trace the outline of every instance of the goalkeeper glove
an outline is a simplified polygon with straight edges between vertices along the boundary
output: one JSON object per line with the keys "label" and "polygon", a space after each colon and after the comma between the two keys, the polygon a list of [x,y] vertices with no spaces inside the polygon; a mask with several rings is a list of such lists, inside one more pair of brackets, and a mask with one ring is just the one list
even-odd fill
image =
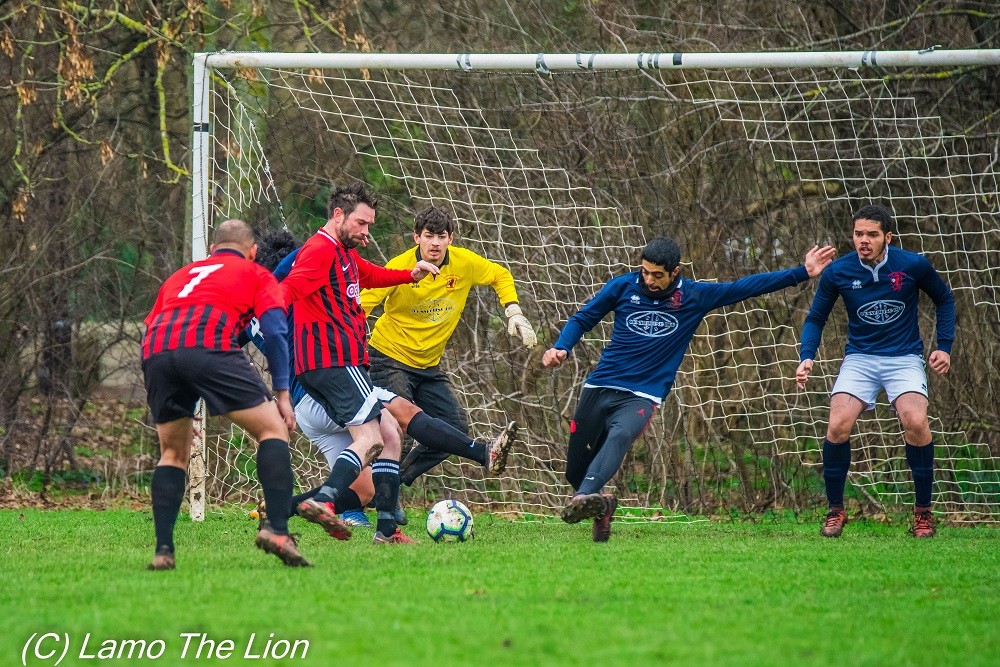
{"label": "goalkeeper glove", "polygon": [[520,336],[525,347],[530,348],[534,347],[537,343],[537,337],[528,320],[524,316],[518,304],[514,303],[507,306],[505,310],[505,315],[508,319],[508,333],[512,336]]}

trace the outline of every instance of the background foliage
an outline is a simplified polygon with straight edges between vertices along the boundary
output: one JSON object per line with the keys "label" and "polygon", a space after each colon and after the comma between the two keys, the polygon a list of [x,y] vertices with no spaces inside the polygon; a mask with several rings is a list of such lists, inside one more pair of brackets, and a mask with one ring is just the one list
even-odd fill
{"label": "background foliage", "polygon": [[[0,468],[5,476],[27,469],[43,490],[55,477],[84,467],[80,445],[92,448],[91,398],[116,367],[98,361],[122,344],[133,345],[159,282],[184,262],[188,179],[190,53],[217,50],[441,52],[710,51],[961,48],[1000,48],[1000,10],[992,0],[831,1],[815,3],[744,1],[613,2],[521,0],[517,2],[403,2],[195,0],[92,2],[0,2],[0,113],[6,120],[0,139],[0,439]],[[592,170],[627,219],[641,223],[649,236],[668,228],[685,230],[679,239],[688,248],[698,239],[742,239],[775,232],[760,225],[781,220],[780,234],[795,238],[809,231],[775,212],[783,203],[754,197],[691,167],[672,180],[669,194],[654,185],[656,174],[633,173],[630,154],[609,151],[617,161],[597,169],[587,162],[593,145],[613,145],[619,127],[591,126],[585,136],[564,136],[553,126],[554,159],[567,169]],[[954,374],[941,385],[952,419],[1000,452],[995,372],[1000,351],[994,328],[967,332],[968,349],[956,357]],[[948,96],[927,96],[928,109],[947,103],[948,131],[962,135],[991,159],[982,169],[997,169],[1000,79],[985,69],[952,72]],[[125,474],[141,476],[153,451],[144,428],[103,434],[112,441],[128,439]],[[679,165],[702,149],[704,128],[695,119],[661,141]],[[322,212],[321,183],[292,204],[303,230]],[[734,267],[713,246],[691,259],[717,275],[756,267]],[[772,501],[743,484],[748,494],[737,505],[758,510]],[[393,198],[392,183],[380,183],[388,198]],[[741,469],[742,456],[722,467]],[[370,165],[359,164],[351,170],[365,174]],[[798,211],[808,196],[797,192]],[[666,461],[674,469],[683,469],[682,461]]]}

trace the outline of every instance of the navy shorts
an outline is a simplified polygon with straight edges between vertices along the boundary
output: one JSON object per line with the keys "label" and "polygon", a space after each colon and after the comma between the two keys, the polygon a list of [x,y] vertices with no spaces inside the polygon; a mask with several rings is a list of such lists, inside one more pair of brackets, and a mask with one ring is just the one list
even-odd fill
{"label": "navy shorts", "polygon": [[340,427],[359,426],[379,417],[382,409],[382,404],[379,399],[380,392],[374,388],[366,370],[361,366],[349,366],[345,367],[332,367],[310,370],[297,375],[297,380],[311,397],[325,409],[329,417]]}
{"label": "navy shorts", "polygon": [[204,398],[209,414],[218,415],[254,407],[270,400],[272,397],[261,377],[254,368],[249,359],[241,350],[226,351],[201,348],[180,348],[157,353],[141,361],[147,397],[154,423],[161,424],[194,415],[198,399]]}

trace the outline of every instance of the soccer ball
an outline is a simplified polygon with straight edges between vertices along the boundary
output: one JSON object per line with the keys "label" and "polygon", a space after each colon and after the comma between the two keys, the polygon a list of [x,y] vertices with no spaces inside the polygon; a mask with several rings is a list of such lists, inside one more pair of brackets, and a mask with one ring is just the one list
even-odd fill
{"label": "soccer ball", "polygon": [[426,526],[429,536],[436,542],[463,542],[472,538],[474,534],[472,513],[464,504],[456,500],[451,499],[440,501],[433,506],[428,515]]}

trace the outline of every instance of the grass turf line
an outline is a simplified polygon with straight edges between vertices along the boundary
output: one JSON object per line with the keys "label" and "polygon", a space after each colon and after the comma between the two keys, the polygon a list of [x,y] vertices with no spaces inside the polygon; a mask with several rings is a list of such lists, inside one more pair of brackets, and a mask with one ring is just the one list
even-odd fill
{"label": "grass turf line", "polygon": [[[616,525],[609,544],[591,543],[589,521],[573,527],[557,523],[514,523],[477,515],[475,540],[465,544],[432,544],[416,517],[407,532],[421,541],[416,545],[371,545],[371,530],[357,529],[351,542],[333,541],[314,526],[294,519],[292,529],[304,533],[299,545],[316,567],[304,570],[288,568],[252,546],[257,523],[238,515],[213,515],[200,525],[181,518],[176,534],[178,571],[145,572],[152,551],[152,524],[149,512],[0,510],[0,615],[6,622],[0,637],[0,664],[20,664],[23,643],[35,632],[68,632],[72,646],[63,665],[95,664],[76,655],[85,633],[91,633],[91,655],[108,639],[163,639],[167,649],[159,661],[111,660],[104,664],[291,665],[593,665],[797,665],[988,665],[1000,654],[1000,528],[942,528],[935,540],[913,540],[902,527],[853,521],[839,540],[820,538],[817,525],[773,524]],[[243,653],[251,632],[257,633],[253,651],[259,655],[268,636],[311,642],[306,660],[244,660]],[[233,639],[236,649],[229,659],[194,659],[180,660],[181,632],[204,632],[213,640]]]}

